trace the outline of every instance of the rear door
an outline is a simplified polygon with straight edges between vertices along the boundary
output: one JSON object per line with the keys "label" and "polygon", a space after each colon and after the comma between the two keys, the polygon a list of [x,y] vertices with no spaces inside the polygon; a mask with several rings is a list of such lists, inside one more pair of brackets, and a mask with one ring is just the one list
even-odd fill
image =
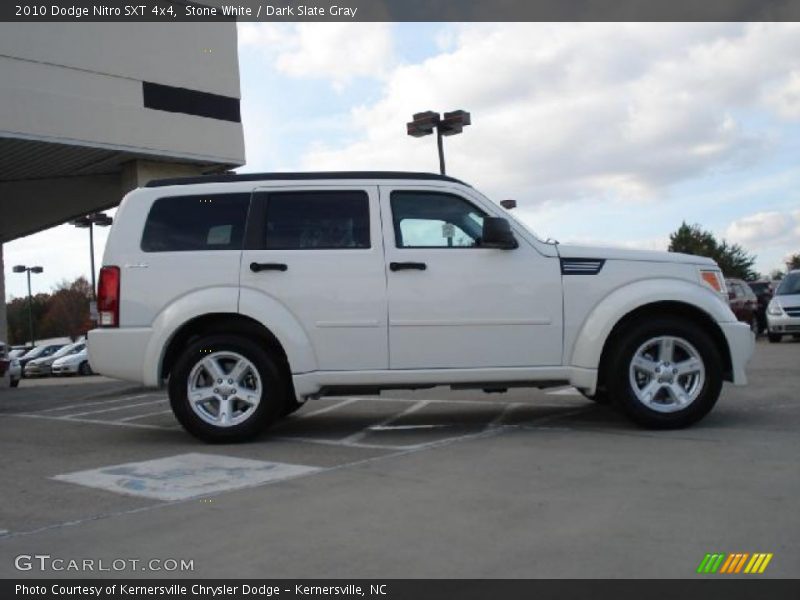
{"label": "rear door", "polygon": [[544,256],[518,235],[519,247],[512,250],[482,248],[479,243],[483,219],[488,213],[475,199],[439,188],[422,186],[380,186],[384,223],[389,302],[390,365],[392,369],[528,367],[561,365],[562,353],[562,299],[560,265],[557,258]]}
{"label": "rear door", "polygon": [[241,270],[241,287],[255,290],[280,303],[300,322],[312,343],[319,370],[354,370],[387,369],[388,360],[386,281],[377,186],[294,186],[257,189],[254,194]]}

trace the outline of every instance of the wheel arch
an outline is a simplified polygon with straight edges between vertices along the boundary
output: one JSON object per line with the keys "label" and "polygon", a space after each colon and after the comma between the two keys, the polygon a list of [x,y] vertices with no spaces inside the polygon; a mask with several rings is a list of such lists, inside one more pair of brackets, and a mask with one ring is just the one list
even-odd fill
{"label": "wheel arch", "polygon": [[649,303],[630,311],[617,321],[605,341],[600,355],[598,367],[598,387],[604,387],[605,368],[613,347],[619,338],[638,320],[654,317],[672,316],[688,320],[709,334],[720,353],[723,363],[723,379],[730,382],[733,378],[732,356],[725,335],[715,319],[705,311],[695,305],[685,302],[669,300]]}
{"label": "wheel arch", "polygon": [[251,340],[268,349],[280,363],[289,382],[292,380],[289,358],[282,344],[272,331],[261,323],[250,317],[237,313],[209,313],[188,320],[175,330],[166,345],[159,366],[159,377],[162,381],[169,375],[181,351],[189,344],[195,340],[208,335],[220,334],[239,335]]}

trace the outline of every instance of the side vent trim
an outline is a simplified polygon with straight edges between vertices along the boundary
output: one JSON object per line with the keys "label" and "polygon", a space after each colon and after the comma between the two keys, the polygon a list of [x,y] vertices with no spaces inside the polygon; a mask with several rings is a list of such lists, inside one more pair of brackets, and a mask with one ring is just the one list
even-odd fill
{"label": "side vent trim", "polygon": [[562,275],[597,275],[602,269],[605,263],[605,259],[581,258],[561,258],[560,261]]}

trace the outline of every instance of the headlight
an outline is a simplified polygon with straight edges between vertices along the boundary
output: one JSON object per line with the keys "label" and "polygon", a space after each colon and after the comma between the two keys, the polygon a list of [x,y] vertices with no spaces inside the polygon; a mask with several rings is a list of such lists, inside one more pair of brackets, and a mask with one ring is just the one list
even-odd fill
{"label": "headlight", "polygon": [[769,304],[767,309],[767,313],[772,316],[780,316],[784,314],[783,309],[779,302],[773,299]]}

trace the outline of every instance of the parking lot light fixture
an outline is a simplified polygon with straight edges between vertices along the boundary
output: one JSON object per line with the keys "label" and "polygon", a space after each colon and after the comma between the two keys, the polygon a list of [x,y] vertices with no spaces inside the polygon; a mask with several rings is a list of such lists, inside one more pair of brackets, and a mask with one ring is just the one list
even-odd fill
{"label": "parking lot light fixture", "polygon": [[436,130],[440,170],[441,175],[446,174],[443,144],[443,136],[450,136],[462,133],[464,127],[471,124],[471,114],[463,110],[449,111],[442,116],[434,111],[427,111],[414,114],[411,122],[407,123],[407,134],[413,137],[423,137],[431,134]]}
{"label": "parking lot light fixture", "polygon": [[35,342],[32,312],[32,300],[31,281],[30,274],[32,273],[39,274],[44,272],[43,267],[39,266],[28,267],[24,265],[17,265],[12,268],[13,273],[27,273],[28,300],[29,332],[31,345],[34,346]]}
{"label": "parking lot light fixture", "polygon": [[113,219],[104,213],[91,213],[68,222],[72,225],[79,228],[88,228],[90,241],[89,247],[90,249],[91,281],[92,287],[92,299],[96,302],[96,278],[94,252],[94,247],[93,232],[94,226],[105,227],[109,226],[113,223]]}

